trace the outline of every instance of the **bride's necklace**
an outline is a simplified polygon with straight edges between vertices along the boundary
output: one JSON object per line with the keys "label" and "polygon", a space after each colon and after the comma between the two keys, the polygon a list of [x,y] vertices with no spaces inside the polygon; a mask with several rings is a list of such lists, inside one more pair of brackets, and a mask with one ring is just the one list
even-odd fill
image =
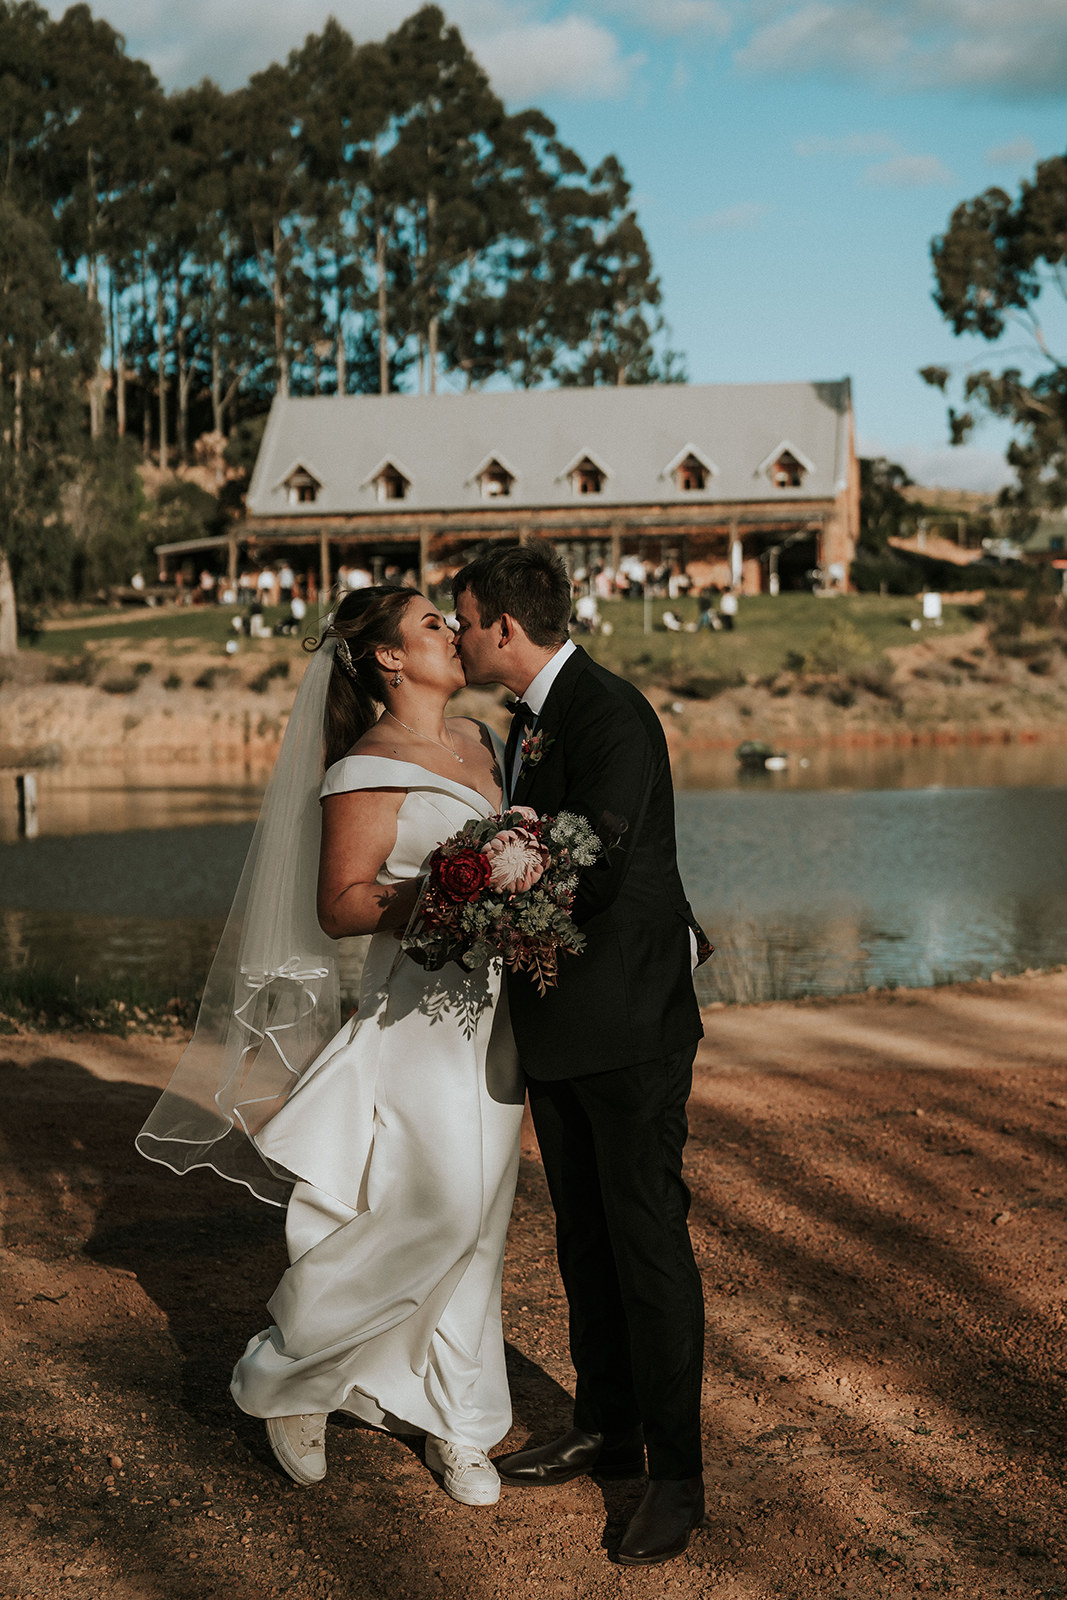
{"label": "bride's necklace", "polygon": [[[386,709],[385,714],[389,716],[408,732],[427,741],[435,744],[438,748],[442,748],[437,740],[432,737],[410,727],[399,719],[390,710]],[[452,736],[446,721],[445,729],[451,748],[454,757],[458,763],[463,764],[463,759],[456,750]]]}

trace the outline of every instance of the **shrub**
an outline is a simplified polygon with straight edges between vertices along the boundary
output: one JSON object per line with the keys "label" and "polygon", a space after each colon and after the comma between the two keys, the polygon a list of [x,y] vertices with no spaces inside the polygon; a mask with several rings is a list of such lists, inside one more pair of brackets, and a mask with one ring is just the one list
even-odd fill
{"label": "shrub", "polygon": [[51,682],[61,684],[92,683],[96,665],[91,655],[84,653],[80,656],[67,659],[57,659],[49,664],[48,677]]}
{"label": "shrub", "polygon": [[182,679],[178,674],[172,671],[168,675],[163,682],[163,689],[172,691],[179,689],[182,685]]}
{"label": "shrub", "polygon": [[100,688],[106,693],[114,695],[123,695],[135,692],[139,685],[139,679],[131,673],[117,674],[104,679],[100,682]]}
{"label": "shrub", "polygon": [[271,663],[253,679],[248,684],[249,689],[256,693],[265,693],[273,679],[288,679],[290,670],[290,664],[288,660],[279,660]]}
{"label": "shrub", "polygon": [[214,667],[207,667],[193,681],[193,686],[205,690],[210,690],[214,687],[220,670]]}
{"label": "shrub", "polygon": [[834,619],[828,627],[818,634],[805,652],[789,652],[785,663],[787,670],[799,671],[811,674],[833,674],[852,671],[864,664],[870,656],[872,647],[867,639],[855,625],[846,620]]}
{"label": "shrub", "polygon": [[730,688],[739,686],[745,681],[739,673],[732,677],[701,674],[692,674],[672,680],[669,685],[671,692],[685,699],[698,700],[707,700],[712,699]]}
{"label": "shrub", "polygon": [[853,671],[849,677],[853,686],[886,700],[893,700],[897,698],[893,680],[893,666],[885,656]]}
{"label": "shrub", "polygon": [[151,662],[147,661],[141,661],[134,664],[132,670],[135,676],[140,679],[148,676],[153,671],[153,666]]}

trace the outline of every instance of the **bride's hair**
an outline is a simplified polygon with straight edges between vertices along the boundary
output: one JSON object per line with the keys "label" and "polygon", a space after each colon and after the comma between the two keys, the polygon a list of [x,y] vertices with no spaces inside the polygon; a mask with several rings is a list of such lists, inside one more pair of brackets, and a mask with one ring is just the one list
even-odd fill
{"label": "bride's hair", "polygon": [[337,642],[324,717],[325,762],[327,768],[342,758],[378,719],[378,708],[384,701],[384,675],[375,655],[376,650],[401,647],[401,617],[417,592],[407,587],[385,584],[352,591],[340,602],[320,640],[305,639],[304,648],[313,651],[333,637]]}

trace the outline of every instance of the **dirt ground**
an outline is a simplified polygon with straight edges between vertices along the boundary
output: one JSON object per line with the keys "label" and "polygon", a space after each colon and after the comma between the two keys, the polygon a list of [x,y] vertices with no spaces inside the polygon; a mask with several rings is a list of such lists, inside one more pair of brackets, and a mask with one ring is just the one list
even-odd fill
{"label": "dirt ground", "polygon": [[[13,1600],[264,1600],[422,1600],[524,1596],[862,1600],[940,1593],[974,1596],[1067,1596],[1065,1267],[1067,1263],[1067,973],[1000,983],[708,1012],[691,1114],[692,1231],[708,1297],[705,1403],[709,1516],[684,1558],[648,1571],[614,1567],[609,1555],[642,1486],[578,1480],[556,1491],[509,1491],[488,1511],[455,1506],[423,1468],[418,1442],[331,1423],[325,1483],[301,1490],[275,1469],[260,1425],[232,1408],[226,1382],[284,1263],[280,1215],[210,1175],[181,1179],[138,1158],[131,1141],[178,1054],[175,1040],[15,1036],[0,1040],[4,1210],[0,1589]],[[527,1138],[506,1270],[505,1312],[516,1419],[509,1445],[568,1425],[570,1372],[549,1205],[533,1143]]]}

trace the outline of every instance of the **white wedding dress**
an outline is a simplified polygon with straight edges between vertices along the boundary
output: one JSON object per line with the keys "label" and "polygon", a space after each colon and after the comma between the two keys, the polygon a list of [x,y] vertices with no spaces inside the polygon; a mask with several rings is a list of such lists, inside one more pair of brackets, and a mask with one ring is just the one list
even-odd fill
{"label": "white wedding dress", "polygon": [[[273,1325],[253,1338],[235,1369],[230,1390],[241,1409],[260,1418],[342,1410],[393,1432],[422,1432],[485,1449],[501,1440],[512,1422],[499,1309],[503,1251],[516,1180],[523,1086],[508,1019],[499,963],[470,974],[454,962],[431,974],[401,952],[393,933],[371,938],[355,1015],[311,1064],[281,1109],[255,1136],[259,1149],[299,1178],[288,1207],[286,1233],[291,1264],[268,1305]],[[395,845],[378,879],[391,884],[421,874],[435,845],[493,807],[478,792],[409,763],[355,754],[330,767],[322,784],[322,796],[369,788],[403,788]]]}

